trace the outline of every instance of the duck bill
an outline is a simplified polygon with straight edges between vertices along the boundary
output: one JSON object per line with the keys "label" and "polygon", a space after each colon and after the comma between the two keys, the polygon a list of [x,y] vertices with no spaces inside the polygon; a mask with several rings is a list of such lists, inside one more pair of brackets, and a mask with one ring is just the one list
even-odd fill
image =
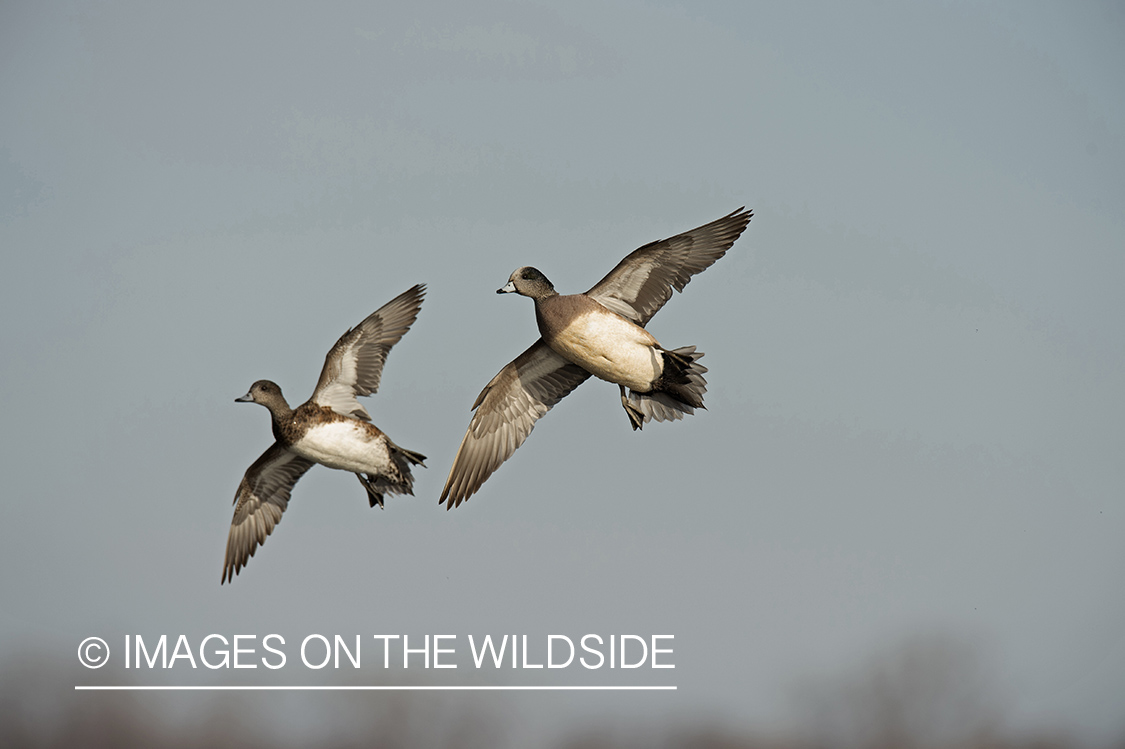
{"label": "duck bill", "polygon": [[240,397],[235,399],[235,402],[255,402],[254,398],[250,392]]}
{"label": "duck bill", "polygon": [[508,293],[512,293],[517,292],[513,282],[509,280],[509,282],[503,287],[497,290],[496,294]]}

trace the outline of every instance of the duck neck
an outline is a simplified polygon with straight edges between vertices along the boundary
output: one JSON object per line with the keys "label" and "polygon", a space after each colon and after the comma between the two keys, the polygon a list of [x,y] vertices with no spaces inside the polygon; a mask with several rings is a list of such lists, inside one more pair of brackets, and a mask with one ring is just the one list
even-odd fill
{"label": "duck neck", "polygon": [[266,404],[264,404],[271,414],[272,427],[275,438],[281,439],[281,433],[282,425],[289,422],[294,413],[294,409],[290,408],[284,397]]}

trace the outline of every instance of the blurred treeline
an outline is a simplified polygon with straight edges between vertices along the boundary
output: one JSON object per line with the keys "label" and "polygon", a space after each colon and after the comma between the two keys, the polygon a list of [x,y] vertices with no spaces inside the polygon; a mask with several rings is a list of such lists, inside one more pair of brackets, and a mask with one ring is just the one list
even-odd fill
{"label": "blurred treeline", "polygon": [[923,637],[900,643],[845,673],[809,679],[792,690],[792,727],[779,733],[747,735],[729,727],[702,723],[654,725],[651,719],[630,726],[627,715],[612,725],[575,722],[547,736],[536,734],[534,720],[502,706],[504,701],[469,699],[462,693],[436,692],[323,693],[261,692],[76,692],[72,687],[82,675],[73,666],[31,657],[6,664],[0,682],[0,747],[146,747],[174,749],[205,746],[218,749],[313,745],[330,749],[415,747],[473,749],[537,746],[554,749],[1125,749],[1125,731],[1110,746],[1093,747],[1048,726],[1017,733],[1006,725],[1003,692],[991,681],[994,670],[978,646],[947,637]]}

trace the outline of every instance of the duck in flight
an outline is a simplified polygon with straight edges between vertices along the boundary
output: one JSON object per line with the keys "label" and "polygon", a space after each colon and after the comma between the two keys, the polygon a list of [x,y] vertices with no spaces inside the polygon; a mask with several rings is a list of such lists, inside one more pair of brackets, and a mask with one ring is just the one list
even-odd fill
{"label": "duck in flight", "polygon": [[411,465],[423,465],[425,455],[398,447],[387,435],[371,423],[370,415],[355,398],[377,392],[387,355],[415,321],[425,293],[425,285],[417,285],[392,300],[345,333],[330,350],[311,399],[294,409],[290,408],[277,384],[265,379],[254,382],[248,393],[235,401],[257,403],[269,409],[275,441],[247,470],[235,494],[235,510],[227,542],[222,582],[230,582],[280,521],[295,483],[316,463],[355,474],[366,491],[371,507],[384,505],[384,494],[412,494]]}
{"label": "duck in flight", "polygon": [[697,361],[704,355],[691,346],[668,350],[643,327],[670,298],[674,289],[682,292],[688,281],[724,255],[750,222],[753,213],[743,208],[715,221],[679,235],[651,243],[632,252],[585,294],[560,295],[542,272],[527,266],[516,269],[498,293],[516,293],[533,298],[540,339],[505,367],[486,386],[473,405],[474,414],[454,461],[439,501],[449,509],[470,498],[529,435],[537,420],[591,375],[619,385],[622,404],[634,431],[650,421],[677,420],[703,406],[706,368]]}

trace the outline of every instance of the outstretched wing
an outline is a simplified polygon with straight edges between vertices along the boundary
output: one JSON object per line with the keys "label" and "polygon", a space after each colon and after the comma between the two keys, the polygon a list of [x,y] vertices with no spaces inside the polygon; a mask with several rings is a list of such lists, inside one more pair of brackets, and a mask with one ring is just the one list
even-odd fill
{"label": "outstretched wing", "polygon": [[326,356],[325,364],[312,397],[313,401],[343,415],[370,421],[370,416],[355,398],[376,392],[380,382],[382,370],[390,350],[405,334],[416,319],[425,293],[425,285],[419,283],[373,313],[339,339]]}
{"label": "outstretched wing", "polygon": [[725,254],[750,221],[753,212],[741,208],[727,216],[671,238],[650,243],[629,254],[586,294],[610,309],[642,326],[669,300],[673,289],[682,292],[692,276],[704,270]]}
{"label": "outstretched wing", "polygon": [[286,509],[292,488],[315,463],[290,451],[276,441],[247,470],[235,495],[236,505],[227,542],[222,582],[231,581],[272,531]]}
{"label": "outstretched wing", "polygon": [[474,494],[494,471],[524,442],[538,420],[555,404],[590,376],[586,370],[563,359],[540,339],[505,367],[491,380],[478,397],[472,408],[476,411],[458,451],[439,501],[451,509]]}

